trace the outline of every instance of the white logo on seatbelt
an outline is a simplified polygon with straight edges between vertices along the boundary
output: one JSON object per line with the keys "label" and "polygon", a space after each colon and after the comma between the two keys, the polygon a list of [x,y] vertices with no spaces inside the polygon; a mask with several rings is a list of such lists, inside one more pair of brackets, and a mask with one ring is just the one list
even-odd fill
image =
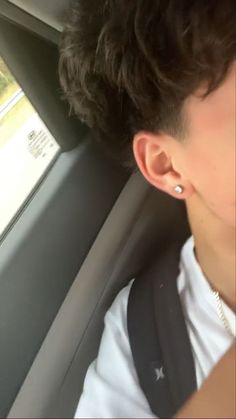
{"label": "white logo on seatbelt", "polygon": [[163,370],[163,366],[159,368],[155,368],[155,377],[156,381],[159,381],[160,379],[164,379],[165,377]]}

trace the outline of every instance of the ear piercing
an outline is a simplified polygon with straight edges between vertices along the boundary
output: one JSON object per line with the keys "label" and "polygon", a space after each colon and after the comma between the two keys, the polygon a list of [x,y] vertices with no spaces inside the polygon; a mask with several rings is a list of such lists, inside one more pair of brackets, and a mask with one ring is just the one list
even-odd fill
{"label": "ear piercing", "polygon": [[174,189],[176,193],[181,194],[183,193],[184,189],[181,185],[177,185]]}

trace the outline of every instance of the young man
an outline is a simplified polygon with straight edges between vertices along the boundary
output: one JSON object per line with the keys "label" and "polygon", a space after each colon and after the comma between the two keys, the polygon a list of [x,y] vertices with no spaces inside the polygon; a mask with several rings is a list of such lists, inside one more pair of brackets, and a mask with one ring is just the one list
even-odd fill
{"label": "young man", "polygon": [[[235,387],[235,317],[236,303],[235,280],[235,229],[236,223],[235,172],[235,96],[236,30],[236,0],[78,0],[72,9],[61,42],[60,77],[64,91],[75,113],[95,131],[100,142],[104,144],[129,167],[138,166],[143,175],[151,184],[174,197],[185,201],[192,235],[185,244],[180,255],[180,273],[177,279],[179,294],[190,339],[195,365],[198,390],[180,414],[184,417],[235,417],[234,395]],[[84,390],[75,417],[138,418],[151,418],[155,417],[140,387],[131,352],[127,329],[127,307],[131,283],[118,296],[106,316],[104,332],[97,360],[90,367],[85,380]],[[222,394],[222,382],[225,390]]]}

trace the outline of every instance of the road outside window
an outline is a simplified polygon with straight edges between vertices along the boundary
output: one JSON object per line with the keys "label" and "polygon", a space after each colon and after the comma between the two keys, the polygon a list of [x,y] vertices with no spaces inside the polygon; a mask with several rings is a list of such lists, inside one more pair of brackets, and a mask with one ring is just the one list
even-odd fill
{"label": "road outside window", "polygon": [[0,237],[23,205],[50,165],[59,153],[59,147],[20,87],[17,83],[4,62],[0,56]]}

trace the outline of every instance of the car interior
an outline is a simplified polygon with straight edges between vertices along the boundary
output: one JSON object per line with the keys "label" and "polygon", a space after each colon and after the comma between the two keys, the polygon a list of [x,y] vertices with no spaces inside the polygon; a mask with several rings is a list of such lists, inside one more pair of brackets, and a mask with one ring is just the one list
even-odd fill
{"label": "car interior", "polygon": [[0,54],[60,147],[60,152],[1,237],[0,246],[0,417],[17,418],[72,418],[77,406],[88,366],[96,358],[103,329],[104,316],[118,292],[148,264],[149,259],[170,240],[173,234],[182,235],[189,228],[183,204],[160,192],[147,183],[138,171],[131,173],[105,154],[93,140],[93,133],[69,112],[69,105],[63,100],[58,78],[58,45],[69,5],[69,0],[0,0]]}

